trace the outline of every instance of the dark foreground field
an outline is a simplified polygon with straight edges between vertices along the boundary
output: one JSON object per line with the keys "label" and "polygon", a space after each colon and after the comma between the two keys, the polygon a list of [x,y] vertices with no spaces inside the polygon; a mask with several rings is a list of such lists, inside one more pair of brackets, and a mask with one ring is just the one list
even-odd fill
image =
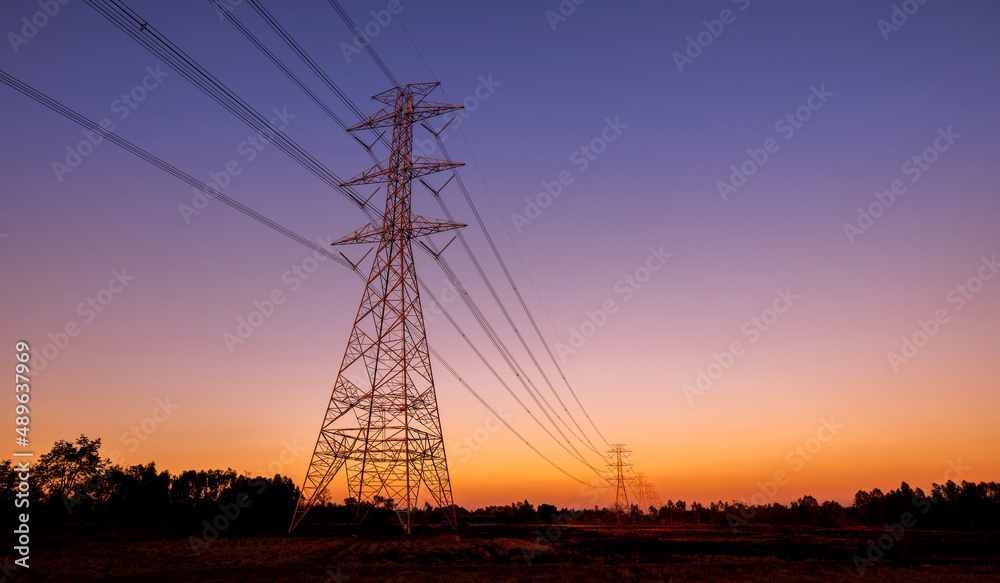
{"label": "dark foreground field", "polygon": [[[964,533],[909,530],[898,540],[883,539],[883,544],[891,547],[880,560],[860,572],[852,558],[864,554],[868,543],[886,532],[879,529],[849,529],[746,527],[734,534],[728,527],[703,525],[610,527],[583,525],[558,528],[543,523],[535,526],[469,525],[457,535],[424,526],[411,538],[393,534],[348,534],[245,537],[219,538],[195,555],[186,536],[172,537],[110,533],[53,537],[35,544],[31,558],[30,580],[17,572],[12,580],[50,581],[235,582],[247,581],[274,582],[438,581],[447,583],[501,581],[620,581],[624,582],[691,581],[938,581],[943,582],[1000,581],[1000,533]],[[539,544],[536,535],[548,528],[553,544]]]}

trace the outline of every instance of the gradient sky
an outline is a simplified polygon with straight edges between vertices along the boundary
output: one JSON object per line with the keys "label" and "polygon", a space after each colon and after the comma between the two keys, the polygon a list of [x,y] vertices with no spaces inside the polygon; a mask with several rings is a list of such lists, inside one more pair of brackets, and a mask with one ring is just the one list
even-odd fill
{"label": "gradient sky", "polygon": [[[891,1],[819,3],[740,1],[615,2],[588,0],[553,28],[547,15],[559,2],[403,2],[402,9],[371,41],[402,82],[442,81],[436,100],[468,103],[459,131],[446,130],[451,158],[466,163],[463,178],[551,345],[566,342],[606,302],[616,309],[564,363],[572,384],[608,442],[625,442],[664,500],[747,499],[779,470],[790,476],[772,497],[783,504],[807,494],[848,504],[858,489],[929,486],[947,479],[996,480],[999,474],[1000,278],[976,282],[983,261],[1000,255],[1000,206],[995,168],[1000,149],[1000,5],[983,1],[928,1],[895,30],[879,29],[894,14]],[[103,439],[105,454],[170,470],[213,467],[303,477],[362,291],[361,281],[328,261],[293,292],[282,275],[312,253],[216,201],[185,223],[177,206],[193,201],[190,187],[106,142],[59,181],[51,165],[82,139],[81,128],[5,86],[0,86],[6,140],[0,146],[0,262],[3,273],[0,333],[12,364],[14,342],[25,338],[39,351],[71,322],[81,331],[33,378],[31,439],[36,453],[82,433]],[[94,120],[112,117],[118,133],[202,180],[238,160],[241,166],[223,192],[307,237],[337,238],[365,224],[362,214],[272,146],[248,163],[238,147],[253,132],[173,71],[123,120],[115,102],[161,63],[80,1],[70,2],[15,53],[10,39],[39,8],[32,0],[8,0],[0,11],[0,67]],[[371,165],[361,149],[204,2],[134,1],[128,4],[260,111],[285,108],[295,116],[285,131],[345,179]],[[470,507],[522,499],[571,506],[595,504],[588,490],[553,469],[502,427],[440,365],[434,367],[456,503]],[[378,108],[368,97],[390,87],[366,54],[346,60],[339,46],[354,39],[326,2],[266,0],[266,4],[367,114]],[[594,475],[559,449],[506,394],[443,318],[428,318],[429,341],[536,447],[583,481]],[[517,342],[456,243],[447,256],[512,349]],[[222,338],[276,289],[288,299],[232,353]],[[234,8],[339,114],[345,108],[301,67],[246,5]],[[906,190],[867,230],[850,240],[843,229],[899,179]],[[717,184],[772,138],[778,149],[725,201]],[[683,390],[736,341],[746,349],[705,392],[688,400]],[[888,358],[941,310],[946,321],[912,358],[894,368]],[[734,18],[679,72],[675,56],[728,8]],[[513,218],[564,172],[573,180],[529,225]],[[85,306],[122,268],[134,279],[93,319]],[[609,118],[626,126],[583,171],[577,151],[601,136]],[[648,262],[651,247],[673,254],[626,298],[621,281]],[[815,87],[829,94],[792,135],[776,122],[808,103]],[[178,406],[140,442],[125,435],[153,415],[159,398]],[[750,331],[777,299],[777,289],[800,297],[763,332]],[[497,285],[504,279],[477,226],[466,232]],[[343,3],[359,26],[370,22],[386,1]],[[489,344],[459,301],[450,308],[480,347]],[[445,276],[421,253],[417,267],[433,288],[445,289]],[[461,222],[475,219],[452,184],[442,193]],[[917,175],[906,162],[936,145],[949,147]],[[441,216],[425,190],[414,189],[416,211]],[[496,82],[485,100],[473,98],[481,77]],[[511,309],[517,302],[506,283],[497,286]],[[346,496],[345,479],[336,478],[335,498]],[[958,301],[960,285],[979,290]]]}

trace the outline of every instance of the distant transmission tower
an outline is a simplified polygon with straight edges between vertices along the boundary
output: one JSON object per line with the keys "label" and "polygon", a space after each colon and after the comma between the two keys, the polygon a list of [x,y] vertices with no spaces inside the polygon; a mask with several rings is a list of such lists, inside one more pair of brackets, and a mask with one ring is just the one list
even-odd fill
{"label": "distant transmission tower", "polygon": [[[431,219],[411,214],[411,180],[430,173],[458,167],[460,163],[412,156],[412,124],[462,107],[431,102],[424,99],[439,83],[423,83],[394,88],[373,97],[387,106],[351,130],[392,128],[392,150],[389,160],[370,169],[344,185],[388,183],[384,216],[333,244],[376,243],[376,254],[289,530],[294,529],[313,505],[323,502],[325,491],[341,467],[346,465],[347,486],[356,503],[354,521],[360,523],[377,500],[395,509],[405,531],[409,534],[421,482],[455,527],[454,506],[410,239],[465,226],[454,222]],[[367,379],[362,387],[350,381],[349,377]]]}
{"label": "distant transmission tower", "polygon": [[640,513],[646,513],[648,508],[647,495],[647,491],[648,481],[647,481],[644,473],[636,473],[630,484],[634,496],[633,500],[638,507]]}
{"label": "distant transmission tower", "polygon": [[632,466],[628,459],[630,452],[623,444],[611,444],[611,449],[607,451],[609,473],[608,480],[615,488],[615,499],[614,510],[618,513],[628,512],[630,508],[629,495],[634,479],[632,472]]}
{"label": "distant transmission tower", "polygon": [[646,480],[644,488],[644,493],[645,503],[647,507],[653,507],[657,509],[661,508],[661,502],[654,486]]}

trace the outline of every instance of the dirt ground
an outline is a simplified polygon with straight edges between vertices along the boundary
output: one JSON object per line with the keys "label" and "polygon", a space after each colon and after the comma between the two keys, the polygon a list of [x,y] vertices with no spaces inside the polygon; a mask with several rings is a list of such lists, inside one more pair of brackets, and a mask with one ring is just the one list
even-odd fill
{"label": "dirt ground", "polygon": [[[112,532],[58,535],[34,542],[30,572],[14,571],[10,581],[221,582],[290,582],[339,583],[363,581],[464,583],[532,581],[551,582],[608,581],[625,582],[767,581],[772,582],[870,581],[1000,582],[1000,532],[968,533],[909,530],[899,539],[882,538],[883,557],[866,557],[870,541],[877,543],[884,530],[863,528],[850,529],[746,527],[735,533],[725,526],[696,525],[623,527],[531,525],[472,525],[456,533],[433,528],[421,528],[412,535],[366,532],[355,534],[344,528],[289,536],[221,537],[196,551],[184,533],[170,536]],[[859,568],[855,555],[869,562]]]}

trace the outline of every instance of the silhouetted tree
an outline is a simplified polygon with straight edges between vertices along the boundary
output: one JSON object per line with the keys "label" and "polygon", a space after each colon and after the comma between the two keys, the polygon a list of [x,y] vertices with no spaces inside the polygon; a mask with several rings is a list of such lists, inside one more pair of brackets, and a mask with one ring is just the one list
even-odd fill
{"label": "silhouetted tree", "polygon": [[32,469],[33,485],[41,495],[51,500],[61,499],[63,495],[73,495],[79,485],[88,482],[103,471],[110,461],[100,459],[99,451],[102,439],[91,440],[82,434],[74,443],[62,440],[56,442],[50,452],[42,455]]}
{"label": "silhouetted tree", "polygon": [[548,521],[552,520],[553,515],[557,515],[558,510],[556,506],[549,504],[540,504],[537,510],[537,514],[539,519],[544,521]]}
{"label": "silhouetted tree", "polygon": [[[82,434],[75,442],[59,441],[32,466],[32,516],[46,529],[83,526],[106,526],[138,528],[181,528],[193,533],[226,511],[228,524],[223,535],[286,530],[300,491],[288,476],[254,477],[231,470],[188,470],[175,475],[157,469],[154,463],[120,467],[100,458],[100,439],[91,440]],[[830,526],[868,525],[879,527],[901,521],[906,512],[914,515],[920,528],[976,529],[1000,527],[1000,483],[947,482],[943,485],[933,484],[930,496],[904,482],[884,494],[879,488],[858,491],[850,508],[833,501],[820,502],[808,494],[786,506],[776,503],[752,506],[740,501],[713,501],[706,507],[697,502],[671,501],[644,514],[636,504],[627,509],[631,521],[727,524],[735,528],[748,524],[796,524]],[[511,522],[547,521],[560,514],[554,504],[540,504],[537,509],[527,500],[500,506],[495,504],[472,512],[460,507],[453,507],[461,523],[469,520]],[[313,524],[350,523],[359,504],[354,498],[346,498],[343,506],[326,500],[311,510],[308,518]],[[398,525],[394,499],[378,496],[360,509],[368,514],[367,524]],[[14,495],[19,481],[12,460],[0,460],[0,500],[9,516],[14,510]],[[614,509],[596,507],[573,512],[573,523],[612,523],[622,518]],[[426,502],[415,518],[423,524],[443,524],[443,511]],[[238,505],[237,517],[229,516]]]}

